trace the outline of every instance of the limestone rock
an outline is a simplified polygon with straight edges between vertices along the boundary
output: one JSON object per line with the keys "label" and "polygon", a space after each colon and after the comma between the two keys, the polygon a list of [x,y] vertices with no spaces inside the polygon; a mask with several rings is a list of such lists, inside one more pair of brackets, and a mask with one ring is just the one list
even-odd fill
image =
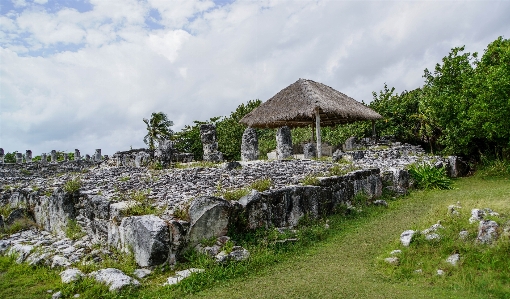
{"label": "limestone rock", "polygon": [[385,258],[384,261],[389,264],[394,265],[399,265],[399,258],[397,257],[387,257],[389,258]]}
{"label": "limestone rock", "polygon": [[202,269],[191,268],[189,269],[184,270],[180,271],[177,271],[174,276],[168,278],[166,283],[163,285],[171,285],[176,284],[192,275],[194,273],[201,273],[205,271],[206,270]]}
{"label": "limestone rock", "polygon": [[249,251],[244,248],[240,246],[234,246],[232,250],[229,254],[229,259],[232,260],[237,261],[241,261],[246,259],[249,258],[250,254]]}
{"label": "limestone rock", "polygon": [[201,240],[226,235],[228,228],[230,212],[231,212],[232,204],[226,200],[215,197],[203,196],[194,200],[191,204],[189,210],[190,222],[189,241],[191,246],[198,244]]}
{"label": "limestone rock", "polygon": [[410,244],[414,235],[416,232],[413,230],[406,230],[401,234],[400,239],[402,245],[408,247]]}
{"label": "limestone rock", "polygon": [[429,228],[422,231],[421,234],[425,235],[431,233],[431,232],[435,232],[439,229],[444,229],[444,228],[440,223],[439,221],[438,223],[437,223],[433,225]]}
{"label": "limestone rock", "polygon": [[448,208],[448,215],[453,216],[459,216],[460,214],[459,210],[461,209],[461,206],[457,205],[449,205]]}
{"label": "limestone rock", "polygon": [[34,248],[33,246],[29,245],[25,245],[17,243],[10,247],[9,252],[8,250],[8,255],[17,255],[17,259],[16,262],[19,263],[23,262],[30,254]]}
{"label": "limestone rock", "polygon": [[455,254],[453,254],[449,256],[446,260],[446,262],[454,266],[456,266],[458,263],[460,259],[460,255],[457,253]]}
{"label": "limestone rock", "polygon": [[244,161],[248,161],[257,160],[259,156],[258,144],[258,140],[256,131],[254,128],[248,127],[244,132],[242,136],[241,153],[241,160]]}
{"label": "limestone rock", "polygon": [[398,255],[402,253],[402,251],[400,250],[394,250],[390,252],[390,255]]}
{"label": "limestone rock", "polygon": [[90,273],[89,276],[93,278],[98,282],[106,284],[109,288],[110,291],[116,291],[121,289],[127,286],[132,285],[137,286],[141,284],[136,280],[130,277],[125,274],[120,270],[113,268],[106,268]]}
{"label": "limestone rock", "polygon": [[143,279],[144,278],[152,273],[152,271],[148,269],[143,269],[144,268],[140,269],[136,269],[133,274],[135,276],[139,278],[139,279]]}
{"label": "limestone rock", "polygon": [[305,160],[306,159],[312,159],[317,157],[317,145],[314,143],[307,143],[303,145],[303,151]]}
{"label": "limestone rock", "polygon": [[276,151],[278,160],[283,160],[292,157],[293,150],[292,146],[292,142],[291,131],[289,127],[285,126],[281,127],[278,127],[276,135],[277,146]]}
{"label": "limestone rock", "polygon": [[469,219],[469,223],[474,223],[484,219],[485,215],[485,213],[483,210],[479,209],[472,209],[471,213],[471,217]]}
{"label": "limestone rock", "polygon": [[467,230],[463,230],[459,232],[459,238],[463,240],[466,240],[469,236],[469,232]]}
{"label": "limestone rock", "polygon": [[12,243],[8,240],[0,240],[0,254],[4,254],[9,248],[11,244]]}
{"label": "limestone rock", "polygon": [[158,217],[153,215],[145,215],[141,216],[135,216],[123,218],[119,228],[121,240],[121,246],[127,250],[132,250],[136,261],[139,266],[144,267],[152,266],[161,264],[167,261],[170,253],[170,234],[169,229],[165,221]]}
{"label": "limestone rock", "polygon": [[201,140],[203,145],[203,160],[213,162],[221,162],[223,159],[223,154],[218,151],[218,144],[216,134],[216,126],[213,124],[201,124],[200,127]]}
{"label": "limestone rock", "polygon": [[63,296],[62,295],[61,291],[57,291],[59,292],[53,293],[51,298],[54,299],[59,299]]}
{"label": "limestone rock", "polygon": [[388,203],[384,200],[376,200],[372,203],[377,206],[381,206],[388,207]]}
{"label": "limestone rock", "polygon": [[498,234],[497,230],[499,226],[498,225],[495,221],[489,220],[481,220],[479,226],[478,231],[478,235],[476,239],[477,242],[484,244],[490,244],[497,239],[498,235]]}
{"label": "limestone rock", "polygon": [[239,162],[235,161],[231,161],[233,162],[227,162],[223,165],[223,169],[227,170],[231,170],[238,169],[242,168],[242,166]]}
{"label": "limestone rock", "polygon": [[469,172],[469,165],[458,157],[456,156],[449,156],[448,159],[448,172],[449,176],[453,178],[466,176]]}
{"label": "limestone rock", "polygon": [[85,275],[78,269],[74,268],[70,268],[70,269],[65,270],[60,273],[61,279],[62,279],[62,283],[66,284],[72,282],[76,281],[82,278]]}
{"label": "limestone rock", "polygon": [[70,261],[66,258],[64,257],[59,255],[55,255],[52,259],[52,261],[51,268],[62,267],[67,267],[71,265]]}
{"label": "limestone rock", "polygon": [[439,234],[435,233],[425,234],[425,239],[428,241],[439,241],[441,238]]}
{"label": "limestone rock", "polygon": [[350,151],[355,149],[358,147],[357,142],[358,141],[357,137],[353,136],[351,137],[349,137],[345,142],[343,146],[344,151]]}
{"label": "limestone rock", "polygon": [[445,273],[445,271],[441,269],[437,269],[436,274],[439,276],[443,276]]}

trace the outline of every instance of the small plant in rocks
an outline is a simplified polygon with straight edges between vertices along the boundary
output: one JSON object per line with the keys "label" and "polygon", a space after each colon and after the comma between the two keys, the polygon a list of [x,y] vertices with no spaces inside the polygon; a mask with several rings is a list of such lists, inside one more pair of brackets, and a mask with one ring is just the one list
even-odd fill
{"label": "small plant in rocks", "polygon": [[153,206],[153,201],[149,198],[150,190],[134,190],[126,197],[130,200],[136,202],[136,204],[130,206],[126,211],[126,215],[136,216],[143,215],[154,214],[158,214],[162,211]]}
{"label": "small plant in rocks", "polygon": [[77,191],[81,188],[81,181],[80,177],[76,177],[76,178],[69,180],[64,184],[63,189],[65,192],[69,193],[73,193]]}
{"label": "small plant in rocks", "polygon": [[70,219],[67,224],[66,230],[65,231],[66,237],[67,237],[73,240],[77,240],[86,235],[86,233],[82,231],[82,229],[75,219]]}
{"label": "small plant in rocks", "polygon": [[262,192],[270,189],[272,182],[270,178],[262,178],[264,179],[259,179],[250,184],[249,187],[250,189],[254,189],[260,192]]}
{"label": "small plant in rocks", "polygon": [[360,168],[355,166],[351,163],[346,164],[335,164],[329,171],[329,175],[332,176],[342,176],[350,172],[357,170],[361,169]]}
{"label": "small plant in rocks", "polygon": [[313,175],[306,175],[301,181],[301,182],[303,185],[307,185],[318,186],[320,183],[319,178]]}

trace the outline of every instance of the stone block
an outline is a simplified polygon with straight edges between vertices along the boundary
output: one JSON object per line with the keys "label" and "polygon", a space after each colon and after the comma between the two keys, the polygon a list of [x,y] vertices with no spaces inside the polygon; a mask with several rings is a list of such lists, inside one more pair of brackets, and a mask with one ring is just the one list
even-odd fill
{"label": "stone block", "polygon": [[248,127],[244,132],[242,136],[241,153],[241,159],[242,161],[246,161],[257,160],[259,156],[258,144],[258,140],[256,131],[254,128]]}
{"label": "stone block", "polygon": [[277,145],[276,152],[278,161],[279,160],[283,160],[292,157],[293,152],[292,143],[291,131],[289,127],[285,126],[284,126],[277,129],[276,137]]}
{"label": "stone block", "polygon": [[192,201],[189,210],[190,221],[189,240],[191,246],[194,246],[204,239],[226,235],[228,228],[230,214],[232,207],[231,203],[223,199],[215,197],[203,196]]}

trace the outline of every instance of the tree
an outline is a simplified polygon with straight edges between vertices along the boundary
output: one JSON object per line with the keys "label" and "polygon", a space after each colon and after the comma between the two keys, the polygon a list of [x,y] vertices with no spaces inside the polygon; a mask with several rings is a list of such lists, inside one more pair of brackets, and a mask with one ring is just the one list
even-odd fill
{"label": "tree", "polygon": [[162,112],[152,112],[150,120],[146,119],[143,119],[147,127],[147,135],[143,138],[144,143],[148,145],[151,150],[155,150],[155,142],[164,139],[171,139],[173,132],[169,127],[173,126],[173,122],[168,119],[166,114]]}

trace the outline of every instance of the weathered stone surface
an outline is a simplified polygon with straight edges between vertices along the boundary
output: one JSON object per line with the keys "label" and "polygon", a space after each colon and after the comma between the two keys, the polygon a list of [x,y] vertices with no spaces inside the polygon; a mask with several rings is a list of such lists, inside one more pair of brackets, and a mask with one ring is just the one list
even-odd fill
{"label": "weathered stone surface", "polygon": [[74,268],[70,268],[61,272],[59,275],[61,276],[62,283],[67,284],[78,280],[85,276],[79,269]]}
{"label": "weathered stone surface", "polygon": [[240,246],[234,246],[232,250],[228,255],[230,260],[237,261],[241,261],[249,258],[250,254],[249,251],[244,248]]}
{"label": "weathered stone surface", "polygon": [[101,162],[102,160],[101,149],[96,149],[95,152],[94,157],[93,161],[94,159],[94,162]]}
{"label": "weathered stone surface", "polygon": [[62,236],[64,236],[70,218],[71,219],[75,219],[76,215],[76,209],[75,207],[79,199],[79,194],[77,193],[72,194],[64,192],[61,188],[55,190],[51,196],[44,196],[36,198],[33,204],[33,212],[36,223],[42,226],[46,230]]}
{"label": "weathered stone surface", "polygon": [[406,230],[401,234],[400,239],[402,245],[408,247],[410,244],[414,235],[416,232],[413,230]]}
{"label": "weathered stone surface", "polygon": [[18,243],[11,246],[8,252],[8,255],[17,255],[17,259],[16,262],[19,263],[23,262],[30,254],[34,247],[30,245],[26,245],[20,244]]}
{"label": "weathered stone surface", "polygon": [[489,220],[482,220],[479,225],[477,238],[476,239],[477,242],[484,244],[490,244],[496,240],[498,236],[498,234],[497,230],[499,226],[495,221]]}
{"label": "weathered stone surface", "polygon": [[292,147],[292,142],[291,131],[289,127],[285,126],[284,126],[277,129],[276,137],[277,145],[276,152],[278,161],[279,160],[283,160],[292,157],[293,150]]}
{"label": "weathered stone surface", "polygon": [[471,217],[469,219],[469,223],[474,223],[484,219],[485,215],[485,213],[483,210],[479,209],[472,209],[471,213]]}
{"label": "weathered stone surface", "polygon": [[4,149],[2,148],[0,148],[0,163],[2,163],[3,165],[4,161],[4,156],[5,158]]}
{"label": "weathered stone surface", "polygon": [[399,265],[400,262],[398,257],[387,257],[389,258],[385,258],[384,261],[389,264],[394,265]]}
{"label": "weathered stone surface", "polygon": [[445,271],[441,269],[437,269],[436,273],[438,276],[442,276],[445,275]]}
{"label": "weathered stone surface", "polygon": [[435,232],[440,229],[444,229],[440,222],[439,222],[422,231],[421,234],[425,235],[430,233]]}
{"label": "weathered stone surface", "polygon": [[242,166],[239,162],[235,161],[231,161],[233,162],[228,162],[224,163],[223,168],[223,169],[228,170],[232,170],[242,168]]}
{"label": "weathered stone surface", "polygon": [[62,256],[58,255],[55,255],[52,259],[51,268],[62,267],[68,267],[71,265],[70,261],[66,258]]}
{"label": "weathered stone surface", "polygon": [[453,216],[459,216],[460,214],[459,209],[460,211],[461,207],[458,203],[457,205],[449,205],[448,208],[448,215]]}
{"label": "weathered stone surface", "polygon": [[136,261],[139,266],[144,267],[152,266],[162,264],[168,260],[170,252],[170,244],[171,236],[166,222],[160,218],[153,215],[145,215],[141,216],[124,217],[119,228],[122,248],[127,251],[132,250]]}
{"label": "weathered stone surface", "polygon": [[0,254],[4,254],[9,248],[11,244],[12,243],[8,240],[0,240]]}
{"label": "weathered stone surface", "polygon": [[56,150],[52,150],[50,154],[51,156],[51,163],[56,163],[57,161],[57,154]]}
{"label": "weathered stone surface", "polygon": [[398,255],[402,253],[402,251],[397,249],[398,250],[394,250],[390,252],[390,255]]}
{"label": "weathered stone surface", "polygon": [[449,256],[446,260],[446,262],[454,266],[456,266],[460,260],[460,254],[456,253],[457,254],[453,254]]}
{"label": "weathered stone surface", "polygon": [[201,273],[206,271],[203,269],[191,268],[189,269],[184,270],[180,271],[177,271],[174,276],[168,278],[166,283],[163,285],[173,285],[178,283],[184,279],[188,278],[190,276],[194,273]]}
{"label": "weathered stone surface", "polygon": [[441,237],[439,234],[435,233],[430,233],[425,235],[425,239],[428,241],[438,241],[442,238]]}
{"label": "weathered stone surface", "polygon": [[16,163],[19,164],[23,163],[23,155],[20,153],[16,153],[15,158],[16,156]]}
{"label": "weathered stone surface", "polygon": [[349,137],[345,142],[343,146],[343,150],[346,151],[351,151],[357,149],[358,146],[357,143],[358,140],[357,137],[351,136],[353,137]]}
{"label": "weathered stone surface", "polygon": [[332,154],[332,160],[335,162],[337,162],[341,160],[345,154],[342,150],[338,149]]}
{"label": "weathered stone surface", "polygon": [[11,212],[5,220],[5,225],[10,226],[8,225],[12,225],[15,221],[20,220],[26,218],[30,218],[28,210],[23,208],[16,208]]}
{"label": "weathered stone surface", "polygon": [[170,140],[160,140],[158,146],[158,148],[155,154],[156,158],[159,159],[159,160],[163,167],[166,167],[171,164],[171,163],[173,159],[174,149],[174,145],[172,141]]}
{"label": "weathered stone surface", "polygon": [[375,200],[373,203],[374,205],[388,207],[388,203],[384,200]]}
{"label": "weathered stone surface", "polygon": [[213,162],[219,162],[223,161],[223,154],[218,151],[218,146],[216,134],[216,126],[213,124],[202,124],[200,127],[201,140],[203,145],[203,160]]}
{"label": "weathered stone surface", "polygon": [[232,204],[222,198],[202,196],[194,200],[191,204],[189,209],[190,223],[189,239],[191,247],[198,244],[201,240],[226,235],[228,228],[230,212],[231,212]]}
{"label": "weathered stone surface", "polygon": [[449,156],[448,159],[448,172],[449,176],[454,178],[459,177],[466,176],[469,172],[469,165],[458,157],[456,156]]}
{"label": "weathered stone surface", "polygon": [[307,143],[303,145],[303,150],[304,158],[307,159],[312,159],[317,157],[317,145],[314,143]]}
{"label": "weathered stone surface", "polygon": [[53,293],[51,298],[54,299],[58,299],[62,298],[62,294],[61,291],[60,291]]}
{"label": "weathered stone surface", "polygon": [[130,277],[125,274],[120,270],[113,268],[106,268],[90,273],[89,276],[93,278],[98,282],[106,284],[109,288],[110,291],[116,291],[130,285],[137,286],[141,284],[136,280]]}
{"label": "weathered stone surface", "polygon": [[133,274],[135,276],[139,278],[139,279],[143,279],[144,278],[152,273],[152,271],[148,269],[143,269],[144,268],[140,269],[136,269]]}
{"label": "weathered stone surface", "polygon": [[241,153],[241,160],[244,161],[248,161],[257,160],[259,156],[258,144],[258,140],[256,131],[254,128],[248,127],[244,132],[242,136]]}
{"label": "weathered stone surface", "polygon": [[25,159],[26,163],[31,163],[32,161],[32,151],[30,150],[26,150]]}

